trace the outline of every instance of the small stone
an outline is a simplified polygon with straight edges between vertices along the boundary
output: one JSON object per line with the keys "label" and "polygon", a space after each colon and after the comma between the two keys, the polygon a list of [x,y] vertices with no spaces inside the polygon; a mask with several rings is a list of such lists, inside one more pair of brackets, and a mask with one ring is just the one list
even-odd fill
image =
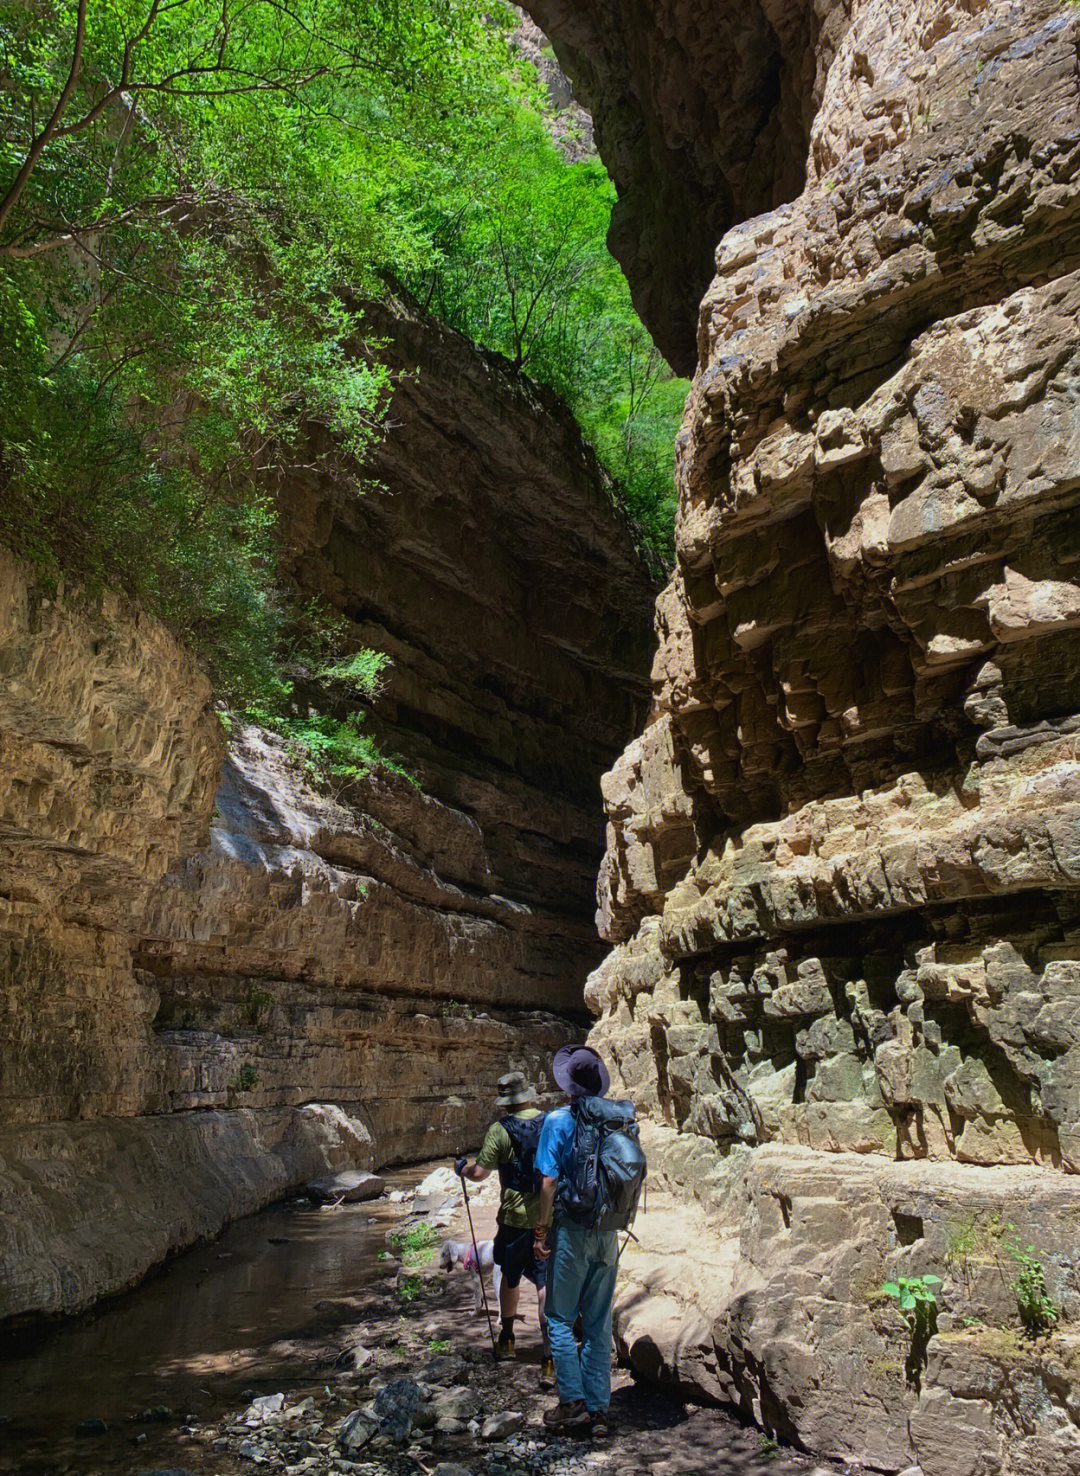
{"label": "small stone", "polygon": [[80,1421],[76,1427],[76,1435],[81,1438],[86,1437],[95,1437],[106,1433],[108,1428],[107,1424],[99,1418],[92,1418]]}
{"label": "small stone", "polygon": [[433,1469],[432,1476],[473,1476],[473,1473],[467,1468],[455,1463],[447,1462],[441,1462]]}
{"label": "small stone", "polygon": [[520,1412],[504,1411],[490,1416],[485,1420],[481,1429],[481,1437],[485,1440],[495,1440],[504,1438],[521,1430],[524,1425],[524,1415]]}
{"label": "small stone", "polygon": [[253,1399],[243,1417],[245,1425],[251,1427],[261,1424],[272,1417],[283,1412],[285,1401],[285,1394],[280,1392],[272,1395],[262,1396]]}
{"label": "small stone", "polygon": [[427,1384],[441,1386],[464,1384],[468,1377],[468,1364],[460,1354],[442,1354],[431,1359],[420,1369],[418,1377]]}
{"label": "small stone", "polygon": [[377,1424],[358,1409],[347,1416],[338,1434],[338,1443],[344,1450],[354,1450],[366,1444],[375,1432]]}

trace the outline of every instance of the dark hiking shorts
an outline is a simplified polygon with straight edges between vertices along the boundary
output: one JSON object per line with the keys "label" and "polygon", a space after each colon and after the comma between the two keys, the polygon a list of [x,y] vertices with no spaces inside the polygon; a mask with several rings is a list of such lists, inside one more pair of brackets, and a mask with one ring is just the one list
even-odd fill
{"label": "dark hiking shorts", "polygon": [[546,1284],[547,1262],[538,1261],[533,1254],[533,1229],[499,1226],[493,1243],[493,1257],[495,1264],[499,1266],[508,1287],[517,1287],[523,1277],[539,1288]]}

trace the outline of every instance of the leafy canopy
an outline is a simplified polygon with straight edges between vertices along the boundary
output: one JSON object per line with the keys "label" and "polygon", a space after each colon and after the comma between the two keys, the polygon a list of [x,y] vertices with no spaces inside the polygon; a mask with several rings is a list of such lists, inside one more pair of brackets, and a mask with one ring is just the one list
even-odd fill
{"label": "leafy canopy", "polygon": [[[646,543],[662,556],[670,546],[672,433],[683,388],[662,370],[603,243],[613,190],[598,163],[569,164],[548,139],[536,78],[508,47],[513,14],[495,0],[0,0],[0,518],[0,536],[47,569],[124,586],[164,617],[204,655],[221,692],[283,713],[292,699],[286,658],[304,646],[315,663],[331,651],[316,619],[284,597],[276,571],[274,482],[309,451],[302,419],[319,419],[333,431],[337,456],[359,463],[382,424],[388,379],[342,288],[373,296],[388,275],[408,285],[432,312],[566,396],[624,491]],[[344,765],[361,758],[351,737],[340,745]]]}

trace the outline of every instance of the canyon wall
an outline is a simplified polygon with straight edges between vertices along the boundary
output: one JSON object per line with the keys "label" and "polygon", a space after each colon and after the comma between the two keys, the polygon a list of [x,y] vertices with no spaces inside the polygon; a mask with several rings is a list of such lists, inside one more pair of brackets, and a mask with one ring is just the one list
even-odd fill
{"label": "canyon wall", "polygon": [[285,570],[301,595],[327,599],[347,620],[348,640],[385,652],[393,661],[368,725],[406,774],[380,770],[337,794],[315,783],[280,736],[235,720],[227,742],[209,685],[186,650],[157,623],[116,597],[43,590],[26,569],[0,550],[0,1212],[0,1316],[74,1310],[133,1281],[162,1256],[328,1170],[444,1156],[477,1139],[490,1116],[494,1080],[515,1065],[543,1086],[551,1054],[581,1027],[583,981],[602,956],[592,919],[594,876],[602,846],[598,776],[646,712],[651,580],[567,409],[461,339],[398,307],[365,309],[397,378],[387,437],[364,472],[343,465],[318,425],[277,489]]}
{"label": "canyon wall", "polygon": [[[654,1120],[653,1164],[685,1200],[698,1200],[728,1266],[696,1300],[676,1256],[630,1276],[619,1327],[625,1353],[641,1367],[742,1406],[763,1424],[824,1454],[931,1476],[1080,1471],[1080,1257],[1080,1034],[1080,411],[1080,10],[1057,0],[870,0],[718,6],[534,0],[583,96],[600,100],[596,136],[636,224],[636,249],[623,257],[647,314],[674,313],[695,278],[645,210],[674,208],[665,230],[678,232],[717,168],[757,182],[709,206],[700,218],[724,226],[697,320],[698,368],[678,443],[678,571],[658,602],[654,719],[604,779],[609,843],[599,887],[601,928],[615,947],[587,986],[599,1044],[624,1088]],[[881,1283],[931,1273],[944,1277],[927,1365],[904,1372],[909,1333]],[[1024,1342],[1017,1279],[1029,1246],[1060,1317],[1051,1338]],[[715,121],[739,103],[738,75],[754,90],[738,121],[718,135]],[[764,35],[776,61],[771,94],[758,71]]]}

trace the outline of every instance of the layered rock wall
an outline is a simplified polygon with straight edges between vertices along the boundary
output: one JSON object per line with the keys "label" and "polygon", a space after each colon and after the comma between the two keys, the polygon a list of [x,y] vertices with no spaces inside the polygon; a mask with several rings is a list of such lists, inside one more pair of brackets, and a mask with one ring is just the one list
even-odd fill
{"label": "layered rock wall", "polygon": [[[588,984],[596,1035],[626,1088],[665,1129],[656,1153],[682,1194],[696,1192],[739,1266],[706,1311],[688,1304],[634,1356],[671,1375],[691,1344],[722,1386],[766,1424],[823,1451],[895,1471],[918,1459],[924,1476],[1080,1468],[1070,1330],[1080,1286],[1075,1234],[1080,1208],[1080,1062],[1076,1024],[1080,985],[1080,579],[1080,335],[1080,12],[1055,0],[864,0],[815,10],[817,28],[794,30],[809,112],[799,181],[776,146],[757,178],[789,198],[723,234],[698,319],[698,369],[678,444],[678,572],[657,604],[656,717],[604,780],[609,842],[600,882],[600,927],[616,948]],[[614,7],[530,7],[566,40],[585,92],[612,99],[630,90],[648,139],[698,129],[736,94],[705,83],[707,110],[685,84],[687,37],[747,33],[746,6]],[[995,1330],[985,1348],[933,1344],[920,1393],[878,1335],[903,1323],[876,1290],[887,1275],[942,1274],[942,1331],[972,1317]],[[1018,1358],[1014,1252],[1031,1242],[1063,1319],[1046,1359]],[[686,267],[641,226],[639,292],[677,299]],[[957,1251],[967,1226],[1006,1294],[965,1303]],[[598,117],[597,137],[617,179],[643,128],[613,107]],[[681,189],[686,167],[652,153],[642,174]],[[1024,1403],[1053,1412],[1054,1439],[1040,1444]],[[855,1387],[857,1406],[833,1420],[826,1392]],[[829,1271],[853,1257],[872,1280]],[[800,10],[774,6],[777,37]]]}
{"label": "layered rock wall", "polygon": [[328,600],[345,618],[348,643],[372,646],[392,658],[369,728],[408,774],[378,771],[336,795],[315,784],[288,743],[258,727],[234,721],[227,745],[208,684],[182,646],[152,620],[117,599],[43,593],[27,570],[0,552],[0,1214],[13,1231],[0,1245],[0,1316],[70,1310],[130,1283],[154,1261],[329,1168],[434,1158],[477,1138],[490,1115],[493,1081],[515,1066],[543,1085],[551,1054],[580,1026],[584,977],[602,956],[592,921],[593,876],[601,849],[598,775],[645,713],[650,578],[568,411],[459,338],[404,312],[367,308],[397,377],[388,437],[365,472],[344,466],[319,426],[277,491],[285,565],[301,596]]}

